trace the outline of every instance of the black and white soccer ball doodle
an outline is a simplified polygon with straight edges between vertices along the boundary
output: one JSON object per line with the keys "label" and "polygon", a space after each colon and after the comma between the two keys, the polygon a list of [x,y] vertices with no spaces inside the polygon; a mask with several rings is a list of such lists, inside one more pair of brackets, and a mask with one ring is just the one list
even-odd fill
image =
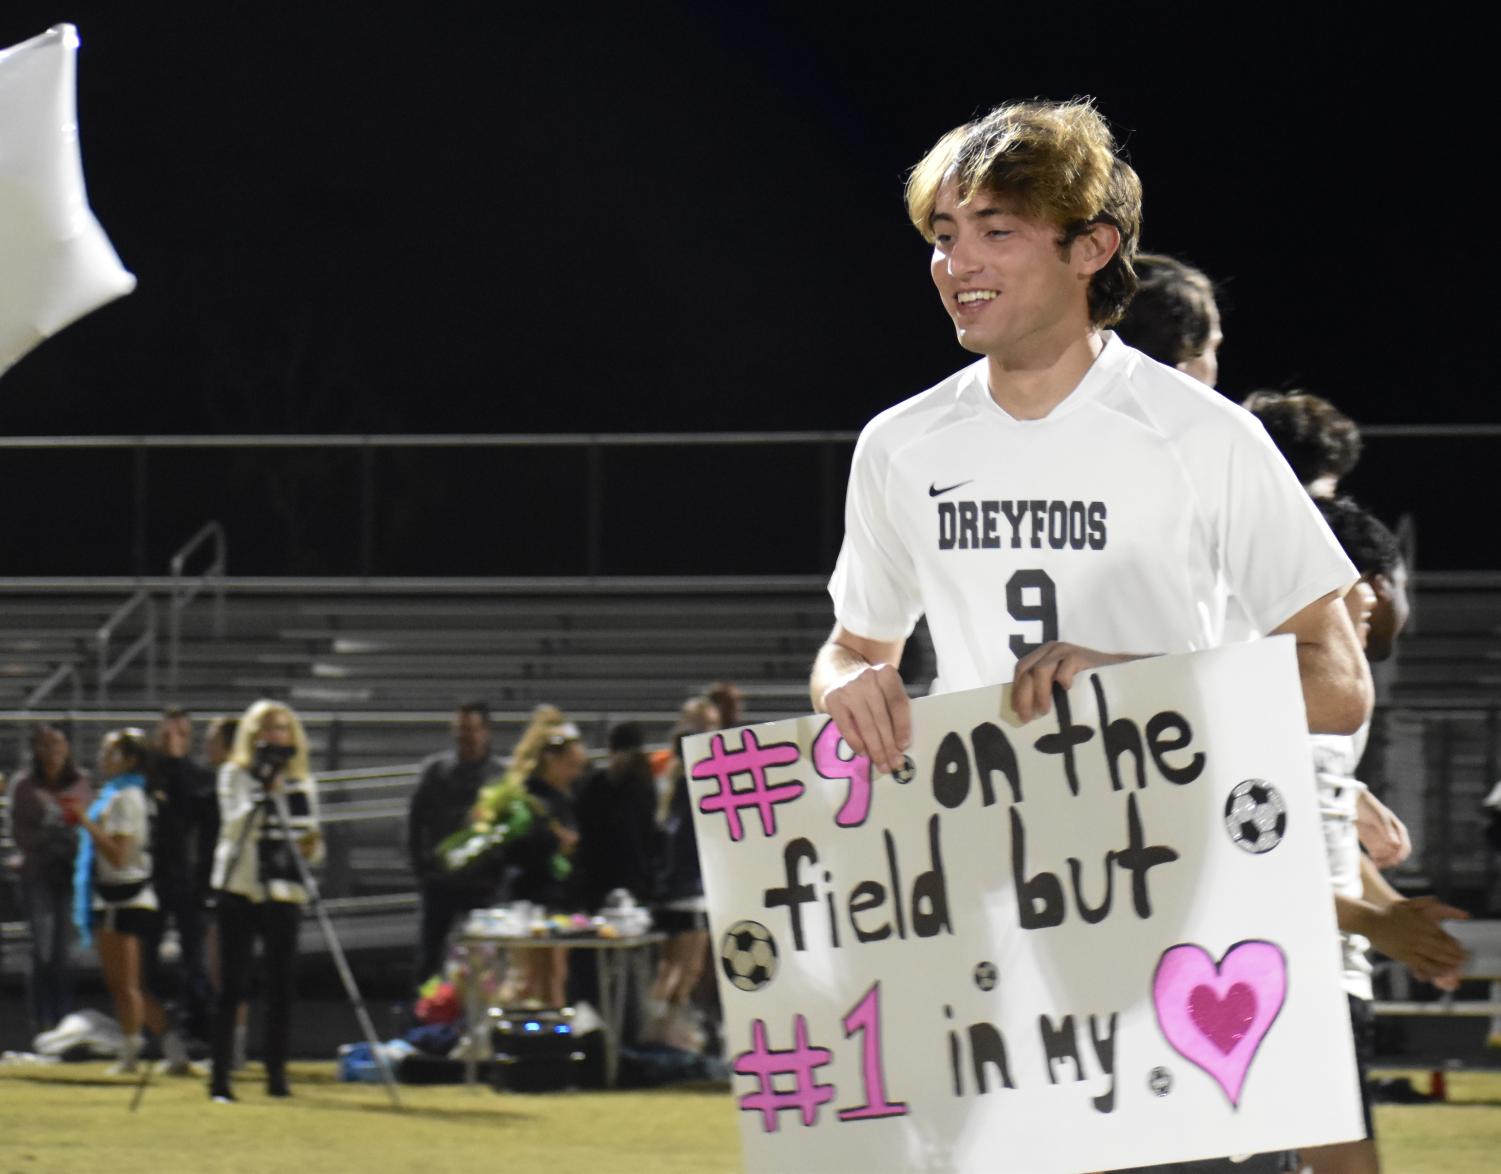
{"label": "black and white soccer ball doodle", "polygon": [[778,954],[775,941],[770,931],[761,923],[751,920],[742,920],[733,924],[723,935],[720,954],[722,968],[729,981],[738,989],[749,992],[757,991],[769,984],[775,976],[778,965]]}
{"label": "black and white soccer ball doodle", "polygon": [[1232,789],[1225,804],[1225,825],[1232,841],[1246,851],[1256,854],[1268,852],[1280,843],[1286,831],[1287,813],[1285,802],[1279,791],[1272,784],[1260,779],[1245,779]]}

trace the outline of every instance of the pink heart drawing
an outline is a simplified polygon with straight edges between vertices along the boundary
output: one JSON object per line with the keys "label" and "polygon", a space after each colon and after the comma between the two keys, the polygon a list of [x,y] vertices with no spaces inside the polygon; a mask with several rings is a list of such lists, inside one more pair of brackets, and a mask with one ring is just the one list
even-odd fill
{"label": "pink heart drawing", "polygon": [[1232,984],[1224,999],[1220,999],[1213,988],[1206,985],[1195,986],[1190,994],[1189,1003],[1190,1016],[1202,1034],[1209,1038],[1224,1054],[1229,1054],[1245,1035],[1255,1018],[1256,1002],[1254,993],[1242,982]]}
{"label": "pink heart drawing", "polygon": [[1286,994],[1286,956],[1274,942],[1251,940],[1232,945],[1217,966],[1208,952],[1196,944],[1181,944],[1166,950],[1159,961],[1153,980],[1153,1000],[1160,1028],[1174,1050],[1209,1074],[1220,1086],[1234,1107],[1238,1107],[1246,1075],[1261,1043],[1282,1008]]}

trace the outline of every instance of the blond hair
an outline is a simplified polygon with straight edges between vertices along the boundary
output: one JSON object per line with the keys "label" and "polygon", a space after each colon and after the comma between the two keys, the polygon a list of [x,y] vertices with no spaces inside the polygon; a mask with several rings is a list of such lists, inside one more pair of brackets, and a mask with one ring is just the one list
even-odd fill
{"label": "blond hair", "polygon": [[1106,222],[1120,231],[1120,245],[1109,262],[1092,277],[1088,293],[1091,320],[1105,327],[1119,320],[1136,288],[1134,264],[1141,232],[1141,184],[1134,170],[1117,155],[1114,136],[1090,99],[1061,103],[1038,101],[1008,104],[946,133],[910,172],[906,187],[907,212],[914,226],[931,244],[934,240],[932,221],[940,187],[952,178],[962,205],[982,191],[1012,200],[1021,214],[1056,224],[1061,231],[1060,248],[1066,248],[1092,225]]}
{"label": "blond hair", "polygon": [[278,714],[286,718],[292,730],[294,753],[287,765],[286,771],[288,778],[305,779],[312,777],[308,741],[302,723],[290,705],[271,699],[261,699],[250,705],[239,720],[234,742],[228,761],[245,770],[251,769],[255,760],[256,746],[260,738],[263,724],[267,717]]}
{"label": "blond hair", "polygon": [[505,778],[508,782],[524,783],[538,768],[544,751],[553,739],[561,737],[571,741],[579,740],[578,728],[568,721],[562,711],[551,705],[541,704],[534,709],[530,723],[515,746]]}

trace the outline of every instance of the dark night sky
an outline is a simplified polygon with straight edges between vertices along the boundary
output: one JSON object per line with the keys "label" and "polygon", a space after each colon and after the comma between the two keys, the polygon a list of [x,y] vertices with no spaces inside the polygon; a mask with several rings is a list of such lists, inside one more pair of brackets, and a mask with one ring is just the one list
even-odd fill
{"label": "dark night sky", "polygon": [[1302,385],[1331,396],[1364,423],[1495,420],[1479,350],[1489,197],[1471,192],[1490,151],[1479,77],[1490,74],[1478,37],[1419,23],[1315,27],[1294,16],[1141,18],[1138,5],[1023,16],[1006,5],[898,9],[742,4],[515,6],[489,3],[7,3],[0,11],[0,45],[69,19],[80,27],[80,127],[92,205],[140,288],[40,347],[0,380],[0,428],[6,432],[467,431],[850,428],[965,362],[926,278],[926,247],[906,224],[900,197],[903,172],[943,130],[1010,97],[1094,94],[1146,184],[1146,246],[1192,259],[1223,283],[1226,315],[1221,387],[1237,397],[1256,387]]}
{"label": "dark night sky", "polygon": [[64,18],[80,26],[80,124],[92,203],[125,262],[141,278],[137,293],[50,341],[5,377],[0,418],[5,431],[488,430],[856,426],[875,408],[923,387],[963,361],[925,278],[925,246],[905,224],[899,197],[902,172],[942,130],[1008,96],[1094,94],[1122,134],[1146,185],[1147,245],[1190,257],[1228,286],[1224,385],[1233,392],[1296,380],[1328,393],[1368,421],[1494,419],[1479,383],[1479,231],[1462,189],[1486,150],[1468,110],[1463,34],[1365,24],[1336,32],[1291,25],[1114,27],[1109,21],[1021,19],[1004,6],[987,15],[892,15],[748,4],[562,6],[557,16],[503,4],[315,3],[7,3],[0,18],[0,43],[14,43]]}

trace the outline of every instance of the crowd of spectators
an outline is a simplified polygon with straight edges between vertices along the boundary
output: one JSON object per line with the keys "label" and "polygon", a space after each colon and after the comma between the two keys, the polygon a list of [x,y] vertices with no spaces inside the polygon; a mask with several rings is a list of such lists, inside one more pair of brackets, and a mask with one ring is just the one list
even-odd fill
{"label": "crowd of spectators", "polygon": [[[9,781],[6,808],[15,857],[6,862],[18,880],[31,943],[26,995],[30,1025],[38,1039],[54,1033],[74,1009],[74,946],[95,946],[122,1039],[113,1071],[137,1073],[151,1051],[160,1051],[159,1071],[174,1075],[204,1074],[189,1052],[190,1041],[213,1041],[211,1093],[218,1101],[233,1101],[229,1072],[244,1065],[247,988],[254,942],[264,945],[268,1013],[264,1054],[269,1094],[289,1096],[286,1074],[300,905],[308,899],[298,858],[316,863],[321,846],[306,737],[293,710],[277,701],[259,701],[240,717],[217,717],[206,729],[202,762],[194,757],[192,719],[182,708],[167,708],[151,734],[137,728],[110,729],[100,740],[95,777],[76,766],[69,731],[59,724],[41,723],[32,730],[30,762]],[[176,949],[163,949],[170,931]]]}
{"label": "crowd of spectators", "polygon": [[[650,755],[638,723],[622,722],[608,732],[607,756],[593,767],[577,728],[560,710],[543,705],[504,761],[496,755],[488,708],[481,700],[462,703],[453,717],[453,747],[428,758],[421,768],[407,823],[408,854],[421,901],[420,932],[414,969],[418,986],[439,972],[455,929],[472,909],[519,902],[536,914],[589,913],[620,903],[650,907],[655,927],[668,935],[646,1003],[643,1038],[697,1050],[707,1042],[703,1011],[712,1007],[712,991],[703,980],[709,944],[707,915],[681,747],[683,737],[740,723],[740,693],[723,682],[684,702],[667,747]],[[585,956],[571,975],[567,947],[521,951],[505,996],[550,1007],[592,997],[593,967]]]}
{"label": "crowd of spectators", "polygon": [[[284,703],[260,700],[242,715],[211,720],[195,755],[193,719],[183,708],[167,708],[151,732],[125,727],[102,735],[94,775],[76,764],[69,729],[47,722],[32,729],[29,759],[7,786],[10,859],[31,941],[26,986],[30,1027],[38,1038],[52,1032],[73,1012],[75,953],[94,945],[123,1040],[114,1071],[132,1074],[157,1055],[164,1074],[205,1073],[189,1053],[211,1057],[210,1094],[222,1104],[236,1100],[230,1075],[245,1065],[252,965],[259,946],[266,1011],[264,1055],[268,1093],[286,1096],[300,908],[309,899],[301,865],[319,862],[318,798],[301,721]],[[707,1036],[697,1005],[713,1007],[712,982],[706,982],[707,919],[681,748],[682,737],[740,722],[739,690],[722,683],[685,702],[668,745],[649,753],[641,725],[623,721],[608,732],[606,755],[593,763],[578,728],[553,706],[539,707],[526,731],[502,758],[484,702],[465,702],[453,715],[451,748],[422,763],[406,826],[407,847],[421,905],[415,971],[418,983],[442,969],[455,928],[471,909],[522,901],[537,914],[594,912],[610,903],[647,906],[667,936],[650,990],[638,992],[648,1009],[645,1037],[701,1049]],[[567,947],[524,951],[505,991],[508,998],[554,1006],[593,997],[594,967],[586,957],[571,976]],[[490,828],[501,829],[486,849],[455,864],[454,844]]]}

